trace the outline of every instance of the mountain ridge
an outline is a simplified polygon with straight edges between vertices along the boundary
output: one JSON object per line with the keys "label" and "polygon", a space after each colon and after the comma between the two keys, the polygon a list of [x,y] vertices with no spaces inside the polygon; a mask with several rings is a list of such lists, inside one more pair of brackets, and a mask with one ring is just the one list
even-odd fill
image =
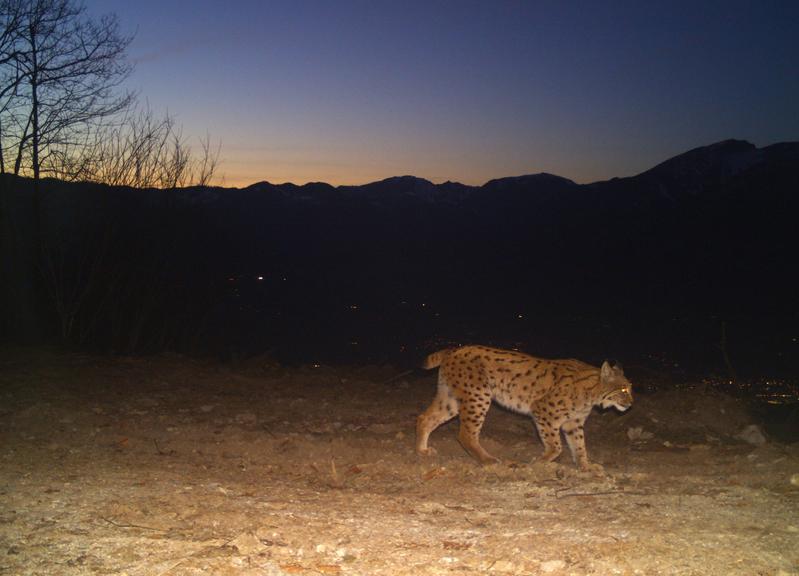
{"label": "mountain ridge", "polygon": [[772,156],[781,156],[799,160],[799,141],[789,141],[773,143],[759,148],[746,140],[726,139],[683,152],[665,160],[639,173],[628,176],[617,176],[607,179],[584,183],[577,183],[565,176],[543,172],[493,178],[480,185],[465,184],[449,180],[437,184],[424,178],[412,175],[393,176],[362,184],[349,184],[335,185],[324,182],[310,182],[300,185],[290,182],[274,183],[264,180],[239,188],[234,187],[221,189],[234,190],[263,189],[268,188],[287,190],[320,189],[351,191],[361,189],[377,190],[394,189],[402,186],[426,189],[462,189],[467,190],[508,188],[512,185],[529,185],[557,183],[582,187],[595,187],[604,183],[636,179],[640,180],[666,178],[677,180],[711,172],[717,175],[733,175]]}

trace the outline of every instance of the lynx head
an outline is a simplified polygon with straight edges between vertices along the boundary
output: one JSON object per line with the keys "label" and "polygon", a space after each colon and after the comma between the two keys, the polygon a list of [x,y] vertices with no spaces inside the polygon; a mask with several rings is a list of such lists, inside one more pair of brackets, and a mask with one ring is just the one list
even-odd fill
{"label": "lynx head", "polygon": [[602,365],[600,371],[600,387],[604,391],[599,403],[602,408],[609,408],[614,407],[620,411],[625,411],[631,406],[633,401],[631,384],[624,375],[622,368],[618,363],[612,366],[606,361]]}

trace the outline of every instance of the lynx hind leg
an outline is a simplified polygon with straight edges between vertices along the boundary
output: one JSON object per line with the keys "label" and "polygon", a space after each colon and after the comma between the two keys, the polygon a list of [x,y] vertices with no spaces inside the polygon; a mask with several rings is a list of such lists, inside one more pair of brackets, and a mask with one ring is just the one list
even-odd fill
{"label": "lynx hind leg", "polygon": [[451,389],[444,383],[439,382],[436,396],[428,408],[417,418],[416,435],[416,452],[422,455],[429,455],[435,452],[428,445],[429,435],[439,426],[453,418],[458,412],[458,401],[452,393]]}
{"label": "lynx hind leg", "polygon": [[460,427],[458,439],[467,452],[484,464],[499,462],[499,459],[488,453],[479,442],[479,435],[491,403],[491,394],[486,392],[482,394],[477,393],[461,399],[460,406]]}

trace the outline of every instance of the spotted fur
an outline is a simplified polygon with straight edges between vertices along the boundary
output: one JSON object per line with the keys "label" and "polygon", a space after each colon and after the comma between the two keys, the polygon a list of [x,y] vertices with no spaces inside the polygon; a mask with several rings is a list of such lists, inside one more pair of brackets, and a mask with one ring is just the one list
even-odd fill
{"label": "spotted fur", "polygon": [[537,358],[518,352],[480,346],[466,346],[461,348],[441,350],[428,356],[423,365],[426,369],[439,368],[437,393],[429,408],[417,418],[417,453],[429,455],[428,438],[433,430],[456,415],[460,418],[459,441],[472,456],[484,463],[498,461],[480,445],[479,435],[492,400],[507,408],[533,417],[544,447],[543,461],[554,461],[562,452],[560,433],[563,432],[575,463],[583,470],[602,468],[589,462],[586,452],[583,425],[594,406],[614,407],[621,411],[628,409],[633,402],[630,382],[626,379],[620,366],[612,366],[605,361],[600,369],[574,359],[553,360]]}

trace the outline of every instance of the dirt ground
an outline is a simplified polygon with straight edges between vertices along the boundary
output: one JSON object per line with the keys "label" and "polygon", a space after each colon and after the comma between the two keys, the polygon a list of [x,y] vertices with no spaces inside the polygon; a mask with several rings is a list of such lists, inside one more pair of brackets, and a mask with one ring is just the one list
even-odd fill
{"label": "dirt ground", "polygon": [[782,444],[760,435],[742,402],[715,393],[690,390],[640,393],[628,414],[595,411],[586,425],[589,456],[606,467],[604,478],[578,472],[565,453],[556,465],[535,462],[542,449],[530,419],[493,407],[483,432],[485,447],[504,462],[481,468],[456,443],[457,420],[435,431],[430,440],[438,455],[421,459],[413,451],[415,418],[435,394],[435,372],[401,373],[387,366],[283,368],[263,358],[232,367],[180,358],[111,359],[63,354],[46,350],[0,350],[0,574],[255,575],[316,574],[399,575],[453,574],[652,575],[799,575],[799,444]]}

